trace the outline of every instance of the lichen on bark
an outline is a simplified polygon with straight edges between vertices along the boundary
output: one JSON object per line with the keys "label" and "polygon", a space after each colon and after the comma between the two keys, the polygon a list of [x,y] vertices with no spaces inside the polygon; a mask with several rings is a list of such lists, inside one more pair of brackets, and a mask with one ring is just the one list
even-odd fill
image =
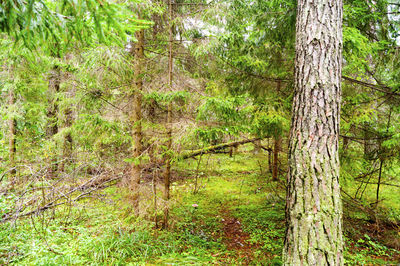
{"label": "lichen on bark", "polygon": [[283,255],[283,265],[343,265],[342,210],[340,197],[338,143],[340,114],[342,42],[342,16],[343,8],[341,0],[298,0],[296,32],[295,92],[293,103],[293,114],[289,145],[289,165],[286,212],[286,234]]}

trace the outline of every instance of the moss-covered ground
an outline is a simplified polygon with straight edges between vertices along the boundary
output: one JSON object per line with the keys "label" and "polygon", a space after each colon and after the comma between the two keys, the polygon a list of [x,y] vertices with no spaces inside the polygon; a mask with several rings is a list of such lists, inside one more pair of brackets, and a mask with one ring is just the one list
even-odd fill
{"label": "moss-covered ground", "polygon": [[[254,155],[250,153],[244,153],[231,156],[223,154],[209,156],[204,154],[199,167],[194,159],[178,162],[175,166],[175,176],[180,177],[173,185],[170,212],[170,225],[168,230],[155,229],[154,222],[133,216],[123,187],[111,187],[104,191],[103,201],[87,199],[74,208],[65,206],[54,211],[45,212],[38,216],[0,225],[0,264],[31,265],[211,265],[280,265],[280,260],[284,234],[284,177],[280,176],[282,182],[272,182],[267,168],[267,159],[262,155]],[[399,263],[399,253],[382,243],[378,242],[363,229],[367,224],[353,217],[361,225],[356,229],[346,230],[346,260],[348,265],[387,265]],[[0,196],[0,207],[5,208],[7,203],[7,196]]]}

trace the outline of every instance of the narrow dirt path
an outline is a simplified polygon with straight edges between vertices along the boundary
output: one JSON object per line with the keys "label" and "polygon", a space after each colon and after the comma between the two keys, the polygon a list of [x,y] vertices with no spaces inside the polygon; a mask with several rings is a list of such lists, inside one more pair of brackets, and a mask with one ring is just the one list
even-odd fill
{"label": "narrow dirt path", "polygon": [[229,210],[224,208],[221,212],[223,227],[223,242],[227,247],[229,251],[231,251],[238,261],[244,264],[248,264],[253,260],[254,256],[254,251],[257,245],[249,244],[250,235],[243,231],[242,225],[239,220],[232,216]]}

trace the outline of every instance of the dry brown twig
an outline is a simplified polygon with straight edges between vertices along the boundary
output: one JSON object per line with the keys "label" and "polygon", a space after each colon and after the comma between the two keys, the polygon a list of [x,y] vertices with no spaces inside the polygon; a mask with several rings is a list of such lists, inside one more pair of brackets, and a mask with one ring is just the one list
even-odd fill
{"label": "dry brown twig", "polygon": [[[68,174],[64,173],[59,175],[56,179],[48,177],[48,171],[49,167],[40,167],[35,172],[32,166],[28,167],[27,174],[18,177],[23,180],[27,185],[14,188],[14,192],[10,189],[1,190],[3,194],[8,195],[9,201],[9,211],[4,213],[0,218],[0,222],[15,221],[20,218],[37,215],[47,210],[52,209],[65,204],[71,204],[80,200],[91,196],[97,192],[116,184],[122,177],[122,173],[116,174],[111,170],[100,170],[95,174],[89,177],[85,176],[78,178],[82,171],[88,165],[83,165]],[[3,186],[7,188],[7,183]]]}

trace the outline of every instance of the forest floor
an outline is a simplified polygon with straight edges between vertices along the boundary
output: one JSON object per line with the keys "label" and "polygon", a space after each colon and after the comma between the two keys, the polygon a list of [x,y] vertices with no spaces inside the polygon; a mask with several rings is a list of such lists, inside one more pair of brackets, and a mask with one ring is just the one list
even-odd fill
{"label": "forest floor", "polygon": [[226,246],[228,250],[233,251],[233,254],[237,254],[238,259],[246,263],[250,263],[253,259],[253,250],[256,249],[256,244],[249,244],[250,235],[243,230],[241,223],[239,220],[230,214],[229,210],[222,208],[221,212],[223,227],[223,241]]}
{"label": "forest floor", "polygon": [[[280,265],[284,233],[284,200],[285,190],[282,182],[271,182],[264,155],[255,156],[249,152],[230,157],[226,155],[218,155],[204,156],[199,166],[195,160],[179,161],[174,172],[177,179],[171,188],[170,226],[168,230],[154,229],[153,216],[150,211],[140,219],[133,215],[127,200],[127,191],[120,187],[112,187],[105,189],[103,201],[87,199],[74,208],[61,207],[54,211],[45,212],[38,216],[19,221],[15,224],[0,224],[0,264],[33,265],[208,265]],[[347,265],[397,265],[400,261],[400,253],[377,240],[372,231],[368,235],[368,222],[354,218],[353,224],[357,223],[358,233],[345,231],[346,246],[345,255]],[[0,197],[0,205],[6,203],[6,199]],[[158,217],[162,218],[162,212],[158,211]],[[151,195],[148,204],[152,202]]]}

